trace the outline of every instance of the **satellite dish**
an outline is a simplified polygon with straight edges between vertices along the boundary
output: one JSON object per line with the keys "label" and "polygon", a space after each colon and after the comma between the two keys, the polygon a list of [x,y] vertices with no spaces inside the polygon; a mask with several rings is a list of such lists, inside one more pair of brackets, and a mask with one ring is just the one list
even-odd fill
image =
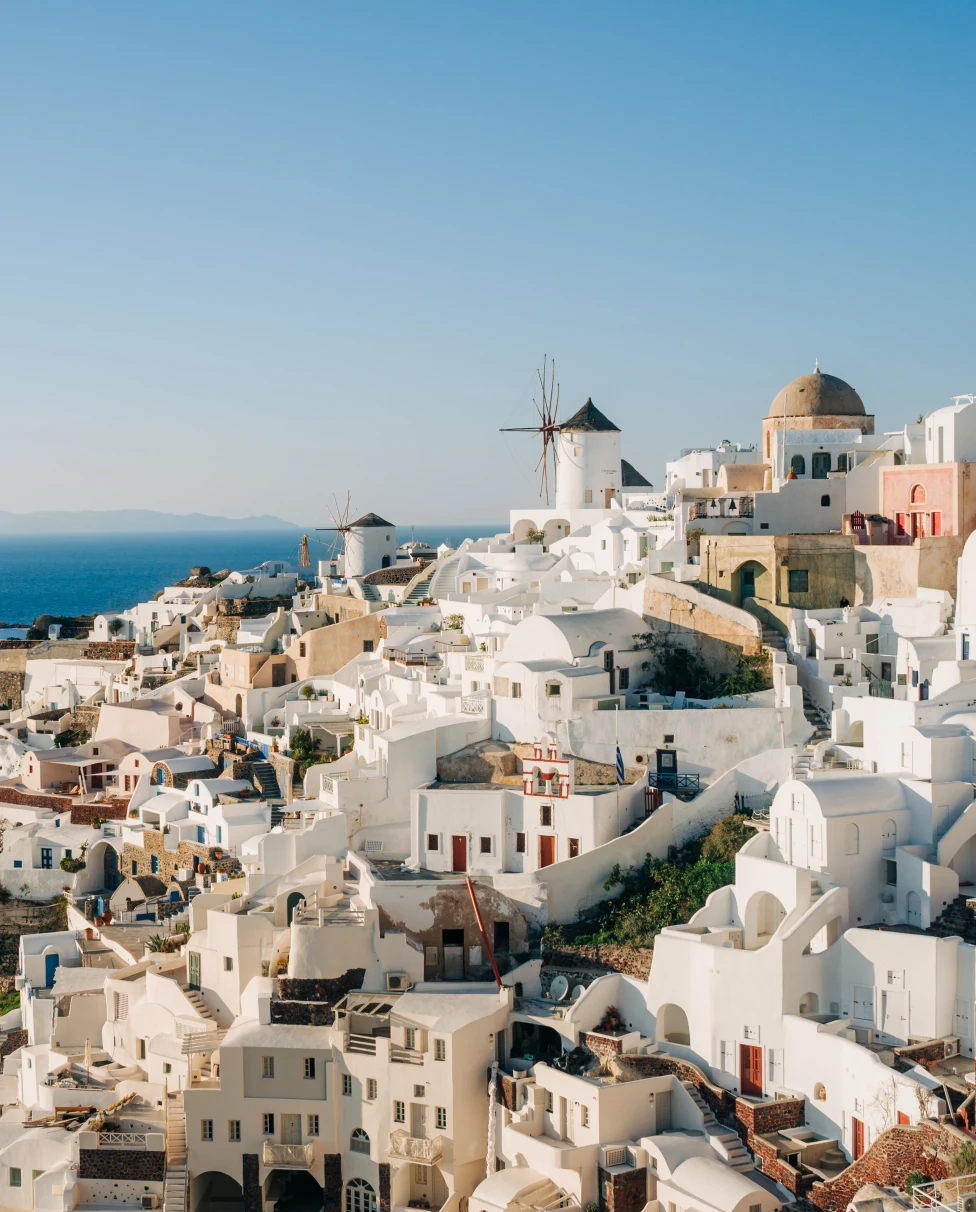
{"label": "satellite dish", "polygon": [[571,995],[571,1001],[575,1002],[582,996],[585,991],[585,987],[581,984],[577,984],[572,990]]}
{"label": "satellite dish", "polygon": [[569,984],[565,975],[559,974],[553,980],[550,987],[550,995],[553,1000],[561,1001],[565,999],[569,990]]}

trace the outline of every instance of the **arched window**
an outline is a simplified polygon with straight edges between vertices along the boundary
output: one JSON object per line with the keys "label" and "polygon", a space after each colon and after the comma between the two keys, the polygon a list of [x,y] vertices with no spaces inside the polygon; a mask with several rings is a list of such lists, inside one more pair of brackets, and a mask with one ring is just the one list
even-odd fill
{"label": "arched window", "polygon": [[345,1212],[376,1212],[376,1199],[374,1190],[369,1183],[362,1179],[356,1178],[347,1183],[345,1197]]}
{"label": "arched window", "polygon": [[551,776],[550,793],[554,796],[559,795],[560,779],[558,772],[553,772]]}
{"label": "arched window", "polygon": [[926,502],[926,491],[923,485],[917,484],[912,487],[910,498],[912,504],[924,505]]}
{"label": "arched window", "polygon": [[845,855],[857,855],[859,852],[859,830],[857,824],[851,823],[847,825],[845,832]]}
{"label": "arched window", "polygon": [[532,772],[532,777],[533,791],[537,794],[542,794],[543,790],[543,785],[542,776],[540,768],[535,767]]}
{"label": "arched window", "polygon": [[889,819],[884,822],[882,837],[883,849],[888,850],[895,849],[897,845],[897,828],[896,823],[893,819]]}
{"label": "arched window", "polygon": [[366,1154],[368,1155],[370,1151],[370,1138],[364,1129],[360,1128],[355,1128],[352,1132],[350,1138],[350,1151]]}
{"label": "arched window", "polygon": [[805,475],[805,457],[798,454],[791,457],[791,469],[797,476],[801,476]]}

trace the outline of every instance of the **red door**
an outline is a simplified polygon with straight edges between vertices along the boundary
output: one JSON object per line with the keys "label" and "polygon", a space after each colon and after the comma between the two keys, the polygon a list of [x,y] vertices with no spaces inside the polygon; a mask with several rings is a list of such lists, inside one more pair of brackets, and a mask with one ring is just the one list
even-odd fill
{"label": "red door", "polygon": [[552,835],[540,835],[539,841],[540,845],[540,867],[543,868],[555,862],[555,837]]}
{"label": "red door", "polygon": [[763,1092],[762,1081],[762,1051],[761,1047],[742,1044],[740,1048],[740,1082],[742,1095],[761,1096]]}
{"label": "red door", "polygon": [[466,872],[467,840],[466,836],[460,836],[456,835],[452,837],[452,870],[455,872]]}
{"label": "red door", "polygon": [[852,1117],[852,1160],[858,1160],[864,1153],[864,1123],[856,1117]]}
{"label": "red door", "polygon": [[910,1117],[906,1112],[899,1111],[897,1114],[897,1121],[898,1125],[910,1125]]}

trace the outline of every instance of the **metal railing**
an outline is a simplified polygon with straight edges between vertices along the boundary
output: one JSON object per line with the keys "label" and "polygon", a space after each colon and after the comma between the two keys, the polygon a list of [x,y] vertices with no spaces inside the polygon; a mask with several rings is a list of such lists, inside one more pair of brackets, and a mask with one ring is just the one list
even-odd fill
{"label": "metal railing", "polygon": [[314,1153],[312,1144],[285,1144],[265,1141],[263,1147],[263,1162],[265,1166],[296,1169],[310,1169],[314,1164]]}
{"label": "metal railing", "polygon": [[487,695],[481,692],[472,695],[462,696],[461,703],[461,712],[465,714],[480,715],[486,715],[487,711]]}
{"label": "metal railing", "polygon": [[317,895],[313,893],[311,897],[299,902],[294,911],[293,920],[300,924],[335,925],[363,925],[365,921],[365,910],[350,905],[338,905],[319,904]]}
{"label": "metal railing", "polygon": [[912,1204],[914,1209],[952,1209],[958,1212],[963,1212],[963,1198],[976,1193],[976,1173],[915,1185],[912,1190]]}
{"label": "metal railing", "polygon": [[124,1132],[111,1132],[98,1132],[98,1147],[135,1147],[146,1148],[148,1133]]}
{"label": "metal railing", "polygon": [[390,1134],[389,1151],[390,1156],[404,1160],[425,1163],[435,1163],[442,1157],[444,1148],[444,1139],[441,1135],[433,1138],[421,1138],[410,1136],[402,1129]]}

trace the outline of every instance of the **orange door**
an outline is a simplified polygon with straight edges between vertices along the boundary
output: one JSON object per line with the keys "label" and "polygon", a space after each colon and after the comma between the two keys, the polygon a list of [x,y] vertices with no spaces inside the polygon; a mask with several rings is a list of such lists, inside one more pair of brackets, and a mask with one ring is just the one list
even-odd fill
{"label": "orange door", "polygon": [[540,867],[545,867],[551,865],[555,862],[555,837],[552,835],[540,835],[539,841],[540,847]]}
{"label": "orange door", "polygon": [[862,1121],[856,1117],[852,1117],[852,1160],[858,1160],[864,1153],[864,1125]]}
{"label": "orange door", "polygon": [[761,1047],[742,1044],[740,1048],[740,1079],[741,1091],[742,1095],[762,1096],[762,1051]]}
{"label": "orange door", "polygon": [[460,836],[456,835],[452,837],[452,870],[455,872],[465,872],[467,865],[466,861],[467,849],[467,841],[466,836]]}

